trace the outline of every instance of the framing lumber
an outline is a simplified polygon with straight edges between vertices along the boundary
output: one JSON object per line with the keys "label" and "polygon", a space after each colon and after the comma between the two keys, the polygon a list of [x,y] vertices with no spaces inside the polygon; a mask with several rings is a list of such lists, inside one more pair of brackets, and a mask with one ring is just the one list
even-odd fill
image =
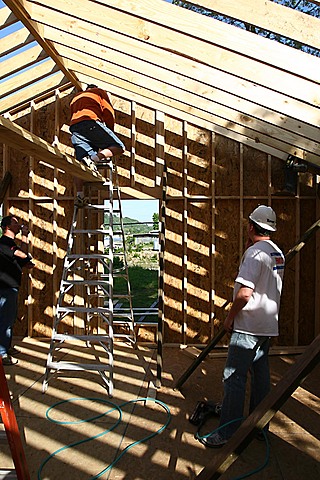
{"label": "framing lumber", "polygon": [[297,41],[316,49],[320,49],[320,39],[318,33],[320,26],[320,22],[318,18],[304,14],[291,8],[275,3],[262,0],[238,0],[235,2],[232,0],[192,0],[192,4],[207,8],[216,12],[259,27],[280,35]]}
{"label": "framing lumber", "polygon": [[0,117],[0,140],[1,142],[30,156],[34,157],[62,170],[69,174],[73,175],[86,181],[101,183],[103,183],[105,179],[98,173],[94,172],[70,156],[62,152],[57,148],[52,146],[42,139],[10,121],[10,120]]}
{"label": "framing lumber", "polygon": [[[239,124],[246,115],[264,122],[268,118],[268,125],[282,126],[287,130],[294,133],[298,131],[300,135],[317,142],[319,134],[317,125],[319,117],[318,109],[276,92],[271,92],[264,87],[256,86],[253,98],[251,83],[231,76],[225,73],[185,58],[179,58],[180,72],[176,72],[176,61],[167,53],[163,51],[162,62],[156,65],[148,63],[151,58],[151,51],[146,58],[136,57],[134,63],[134,72],[132,68],[132,57],[103,45],[99,47],[86,39],[80,39],[66,33],[63,38],[64,45],[55,45],[61,55],[72,62],[70,66],[78,71],[73,62],[81,64],[85,67],[97,68],[97,57],[88,56],[86,52],[94,50],[96,55],[99,55],[99,68],[118,78],[126,78],[123,70],[127,68],[127,76],[129,80],[137,85],[147,85],[154,94],[162,91],[165,96],[171,96],[169,87],[173,85],[180,90],[179,99],[189,105],[198,104],[198,97],[212,103],[212,109],[218,115],[223,116],[224,106],[234,111],[233,117],[238,118]],[[191,91],[195,100],[189,100]],[[76,47],[76,51],[68,45]],[[138,72],[146,72],[146,74],[138,74]],[[134,52],[139,55],[138,50]],[[228,92],[225,91],[228,86]]]}
{"label": "framing lumber", "polygon": [[75,85],[77,88],[81,89],[79,82],[72,72],[65,68],[63,59],[59,57],[50,42],[45,41],[42,35],[42,31],[41,27],[31,20],[29,12],[27,11],[25,7],[27,3],[23,0],[3,0],[6,4],[15,15],[25,26],[51,58],[53,59],[56,64],[65,75],[71,83]]}
{"label": "framing lumber", "polygon": [[24,46],[24,47],[34,41],[34,39],[30,33],[26,28],[24,28],[1,38],[0,47],[0,55],[8,54],[13,52]]}
{"label": "framing lumber", "polygon": [[[97,26],[105,29],[109,26],[114,30],[114,25],[125,25],[126,47],[121,50],[130,52],[129,36],[139,41],[142,47],[146,44],[158,47],[172,54],[186,57],[237,76],[310,103],[318,107],[320,101],[318,87],[307,81],[305,76],[308,69],[301,66],[310,60],[314,66],[311,70],[314,76],[313,81],[320,83],[319,59],[286,46],[214,19],[199,15],[194,12],[157,0],[145,0],[142,4],[129,0],[125,2],[118,0],[103,6],[100,12],[96,7],[89,11],[82,2],[71,0],[67,4],[61,0],[56,0],[55,6],[59,11],[53,12],[50,0],[42,0],[41,4],[33,5],[29,9],[31,17],[42,24],[63,25],[67,13],[67,20],[73,23],[73,32],[80,18],[84,18]],[[70,17],[70,11],[77,12],[77,17]],[[197,18],[201,18],[201,30],[196,20]],[[86,23],[86,29],[93,29]],[[177,64],[176,72],[181,71]],[[288,72],[294,75],[288,78]],[[196,51],[194,55],[189,54]]]}
{"label": "framing lumber", "polygon": [[320,335],[306,348],[304,353],[299,357],[294,365],[289,368],[285,375],[245,421],[233,436],[215,457],[215,461],[211,466],[204,468],[196,478],[198,480],[214,480],[219,478],[236,460],[240,454],[254,438],[257,431],[262,429],[268,423],[306,377],[317,365],[320,360]]}
{"label": "framing lumber", "polygon": [[12,178],[12,176],[10,172],[8,171],[7,170],[3,178],[0,183],[0,205],[3,203],[4,199],[5,196],[11,182]]}
{"label": "framing lumber", "polygon": [[[83,65],[84,64],[68,63],[72,69],[78,72],[79,79],[91,78],[91,83],[93,78],[106,82],[106,89],[111,92],[127,98],[136,99],[146,106],[149,98],[158,103],[158,108],[166,112],[167,105],[176,110],[174,115],[185,118],[185,114],[189,114],[202,119],[230,131],[238,133],[251,139],[254,145],[263,144],[278,150],[283,153],[292,154],[306,161],[320,166],[320,146],[312,141],[308,142],[308,152],[301,146],[296,144],[303,138],[279,127],[244,115],[237,116],[237,112],[227,107],[220,107],[223,116],[216,115],[214,104],[198,97],[189,92],[185,92],[183,104],[180,100],[181,90],[174,85],[167,85],[166,89],[166,93],[170,92],[170,98],[156,91],[155,83],[161,91],[162,87],[160,82],[155,79],[153,83],[155,90],[151,92],[148,88],[145,87],[146,82],[138,73],[135,78],[141,77],[138,85],[129,82],[127,79],[121,80],[114,75],[105,72],[101,73]],[[196,97],[198,101],[195,108],[193,105]],[[315,148],[317,152],[309,151]],[[138,98],[133,96],[138,94]]]}
{"label": "framing lumber", "polygon": [[1,63],[1,67],[0,78],[3,78],[8,75],[11,75],[27,67],[35,64],[45,59],[47,55],[44,51],[41,46],[37,45],[33,47],[25,50],[21,53],[17,53],[17,54],[2,62]]}
{"label": "framing lumber", "polygon": [[32,83],[21,91],[14,93],[8,97],[1,99],[0,106],[0,114],[5,114],[9,109],[13,114],[15,110],[10,108],[14,105],[16,109],[23,108],[36,97],[39,102],[47,93],[52,92],[58,88],[66,85],[67,80],[63,72],[59,71],[33,84]]}

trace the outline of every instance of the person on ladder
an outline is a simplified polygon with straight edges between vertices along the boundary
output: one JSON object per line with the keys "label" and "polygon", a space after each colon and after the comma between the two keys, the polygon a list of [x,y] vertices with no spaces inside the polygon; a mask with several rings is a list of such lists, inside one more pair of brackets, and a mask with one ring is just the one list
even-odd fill
{"label": "person on ladder", "polygon": [[[96,170],[99,164],[102,165],[112,157],[124,153],[125,147],[123,143],[114,132],[114,126],[115,114],[107,92],[93,84],[89,84],[86,90],[77,94],[72,100],[70,104],[70,109],[71,117],[70,124],[71,140],[75,150],[76,159],[80,161],[90,168]],[[79,207],[85,202],[83,190],[83,181],[77,178],[75,180],[75,186],[77,190],[77,198],[76,202]]]}
{"label": "person on ladder", "polygon": [[[27,251],[27,238],[29,231],[27,226],[19,224],[17,217],[10,215],[2,218],[1,225],[3,233],[0,239],[0,353],[3,365],[14,365],[18,360],[11,358],[21,352],[11,345],[13,325],[16,319],[18,306],[18,293],[21,282],[23,268],[31,268],[34,266],[31,255]],[[22,235],[22,244],[20,248],[16,243],[15,238],[20,231]]]}

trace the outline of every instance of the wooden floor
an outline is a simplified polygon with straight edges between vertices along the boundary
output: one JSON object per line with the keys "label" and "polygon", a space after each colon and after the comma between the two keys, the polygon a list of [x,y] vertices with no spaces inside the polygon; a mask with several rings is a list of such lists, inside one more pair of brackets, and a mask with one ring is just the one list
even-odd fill
{"label": "wooden floor", "polygon": [[[192,359],[176,347],[164,348],[164,359],[162,387],[156,391],[156,398],[170,408],[171,422],[161,434],[133,446],[120,456],[127,446],[153,434],[167,421],[168,415],[163,406],[147,401],[130,402],[154,393],[151,387],[156,371],[156,349],[141,346],[136,350],[124,344],[115,344],[115,389],[113,398],[109,398],[98,374],[85,372],[53,376],[46,394],[42,394],[42,383],[45,362],[48,350],[48,342],[35,339],[16,340],[21,352],[18,365],[5,368],[9,388],[12,393],[14,407],[23,441],[32,480],[77,480],[99,478],[113,480],[176,480],[195,479],[202,469],[213,461],[216,450],[207,449],[194,438],[195,428],[187,419],[198,401],[205,399],[220,401],[222,393],[221,377],[225,358],[207,358],[183,385],[182,392],[172,390],[174,383],[191,363]],[[320,476],[319,365],[275,416],[270,427],[270,458],[264,469],[249,478],[263,480],[318,480]],[[220,478],[224,480],[240,478],[245,473],[253,471],[264,464],[266,456],[266,444],[255,439],[236,462]],[[275,385],[295,361],[295,356],[270,356],[272,380]],[[61,354],[72,355],[73,359],[84,356],[89,358],[91,353],[79,346],[70,347],[61,350]],[[122,406],[122,422],[108,434],[102,433],[114,426],[118,418],[118,409],[105,416],[96,417],[113,408],[109,402]],[[12,466],[9,448],[1,445],[0,468]],[[63,423],[54,423],[46,418],[47,409],[63,401],[49,412],[52,418]],[[89,422],[73,424],[67,422],[92,418]],[[214,429],[218,422],[215,418],[207,428]],[[84,443],[76,444],[92,436],[97,436],[94,440]],[[48,456],[60,449],[59,453],[46,462]],[[67,444],[76,443],[73,448],[63,449]],[[104,474],[99,474],[119,458]],[[106,403],[98,402],[91,398],[103,399]]]}

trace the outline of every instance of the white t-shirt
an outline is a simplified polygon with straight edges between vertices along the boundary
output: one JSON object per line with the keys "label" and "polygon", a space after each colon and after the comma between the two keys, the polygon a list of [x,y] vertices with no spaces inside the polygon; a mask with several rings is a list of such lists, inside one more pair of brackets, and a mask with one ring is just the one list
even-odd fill
{"label": "white t-shirt", "polygon": [[265,240],[257,242],[246,250],[243,256],[234,289],[234,298],[242,285],[253,289],[253,293],[245,307],[236,315],[234,322],[234,330],[238,332],[264,336],[276,336],[279,334],[278,327],[278,315],[282,285],[285,261],[284,255],[278,247],[270,240]]}

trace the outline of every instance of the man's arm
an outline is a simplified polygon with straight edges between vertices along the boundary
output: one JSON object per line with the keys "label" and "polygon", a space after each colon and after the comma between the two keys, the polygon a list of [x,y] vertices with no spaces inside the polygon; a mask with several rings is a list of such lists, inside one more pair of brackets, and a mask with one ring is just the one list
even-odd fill
{"label": "man's arm", "polygon": [[243,309],[248,302],[253,292],[251,288],[241,285],[232,304],[231,308],[224,322],[224,327],[227,332],[232,333],[233,327],[234,319],[239,312]]}

